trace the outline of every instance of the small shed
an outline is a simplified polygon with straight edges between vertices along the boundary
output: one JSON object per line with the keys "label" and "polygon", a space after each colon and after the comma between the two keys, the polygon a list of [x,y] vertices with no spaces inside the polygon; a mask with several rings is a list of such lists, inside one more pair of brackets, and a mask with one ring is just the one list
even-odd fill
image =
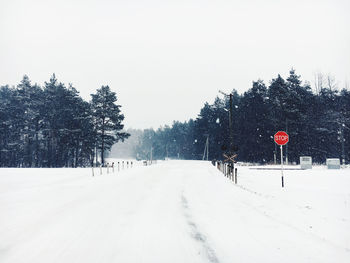
{"label": "small shed", "polygon": [[312,169],[312,157],[310,156],[300,156],[300,165],[301,169],[305,170],[308,169]]}
{"label": "small shed", "polygon": [[340,159],[338,158],[327,158],[326,160],[327,168],[330,169],[340,169]]}

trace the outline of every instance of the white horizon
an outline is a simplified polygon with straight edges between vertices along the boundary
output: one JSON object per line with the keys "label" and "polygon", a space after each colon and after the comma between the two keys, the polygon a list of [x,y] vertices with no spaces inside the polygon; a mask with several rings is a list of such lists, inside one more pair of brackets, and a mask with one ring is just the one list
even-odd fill
{"label": "white horizon", "polygon": [[252,81],[262,79],[266,84],[279,74],[286,79],[292,67],[306,81],[313,83],[315,73],[320,72],[334,76],[340,90],[349,84],[350,76],[350,16],[346,15],[350,7],[350,2],[345,0],[299,1],[284,1],[268,0],[263,2],[255,0],[245,1],[171,1],[167,2],[152,0],[147,3],[140,1],[67,1],[25,1],[16,0],[12,1],[0,1],[0,77],[0,85],[17,85],[24,75],[28,75],[32,83],[43,85],[54,72],[58,80],[66,84],[71,82],[85,100],[90,100],[90,95],[103,85],[109,85],[117,94],[125,119],[125,128],[156,128],[166,125],[171,125],[173,121],[185,121],[196,117],[206,101],[212,103],[220,90],[228,92],[235,88],[240,94],[251,88]]}

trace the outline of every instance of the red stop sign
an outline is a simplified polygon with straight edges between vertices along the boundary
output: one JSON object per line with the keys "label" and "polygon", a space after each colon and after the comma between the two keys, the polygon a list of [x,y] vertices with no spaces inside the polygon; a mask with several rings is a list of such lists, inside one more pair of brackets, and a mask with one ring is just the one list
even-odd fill
{"label": "red stop sign", "polygon": [[284,145],[288,143],[289,139],[289,137],[287,133],[283,131],[278,131],[274,136],[274,141],[279,145]]}

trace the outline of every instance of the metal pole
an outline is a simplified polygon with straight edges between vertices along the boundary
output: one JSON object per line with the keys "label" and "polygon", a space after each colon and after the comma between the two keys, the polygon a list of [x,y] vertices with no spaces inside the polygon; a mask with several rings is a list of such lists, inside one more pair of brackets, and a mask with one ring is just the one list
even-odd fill
{"label": "metal pole", "polygon": [[207,157],[206,158],[208,162],[209,150],[209,134],[207,137]]}
{"label": "metal pole", "polygon": [[282,184],[282,188],[284,187],[284,183],[283,170],[283,147],[284,146],[280,145],[281,159],[281,174]]}
{"label": "metal pole", "polygon": [[[290,164],[288,162],[288,144],[286,144],[286,149],[285,153],[286,157],[285,160],[286,165]],[[286,133],[288,133],[288,119],[286,119]]]}

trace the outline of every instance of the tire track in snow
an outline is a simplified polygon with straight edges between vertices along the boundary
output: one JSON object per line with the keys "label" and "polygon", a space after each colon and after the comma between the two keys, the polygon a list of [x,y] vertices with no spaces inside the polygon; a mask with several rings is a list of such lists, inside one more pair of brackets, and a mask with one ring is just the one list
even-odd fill
{"label": "tire track in snow", "polygon": [[184,210],[184,215],[187,221],[188,226],[190,227],[191,231],[192,238],[194,238],[201,246],[205,253],[207,258],[208,258],[209,262],[216,263],[220,263],[220,262],[214,250],[209,244],[207,240],[207,238],[199,229],[196,223],[194,222],[193,221],[191,216],[189,212],[190,208],[189,210],[188,202],[186,198],[182,192],[181,199],[182,206]]}

